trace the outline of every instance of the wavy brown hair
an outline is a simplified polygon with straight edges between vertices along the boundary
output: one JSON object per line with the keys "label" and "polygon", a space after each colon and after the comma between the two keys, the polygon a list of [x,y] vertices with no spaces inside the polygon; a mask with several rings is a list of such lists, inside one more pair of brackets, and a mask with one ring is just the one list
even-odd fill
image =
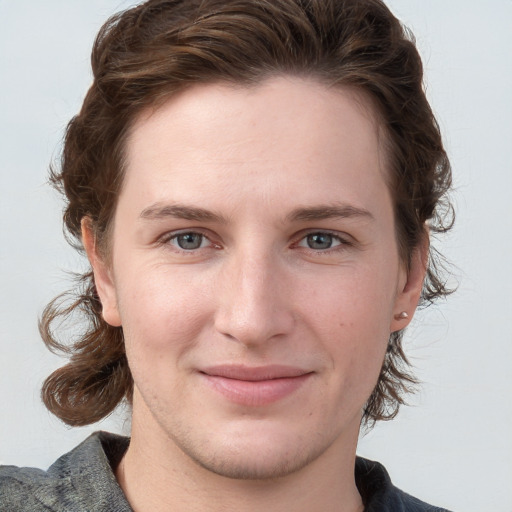
{"label": "wavy brown hair", "polygon": [[[412,36],[380,0],[152,0],[110,18],[99,32],[92,53],[93,81],[79,114],[69,122],[59,170],[51,170],[51,181],[65,196],[64,224],[69,242],[81,251],[81,220],[89,218],[100,250],[108,255],[109,232],[123,179],[123,158],[127,134],[138,114],[148,107],[159,105],[176,92],[197,83],[221,82],[254,85],[269,77],[284,74],[309,77],[330,87],[355,87],[371,98],[383,129],[389,155],[389,186],[394,202],[398,245],[402,259],[407,265],[414,250],[426,239],[426,224],[432,234],[451,228],[451,209],[445,198],[451,184],[451,171],[437,124],[422,87],[422,64]],[[42,397],[49,410],[70,425],[90,424],[108,415],[124,399],[131,401],[133,382],[126,357],[122,329],[106,324],[91,271],[80,276],[75,290],[50,302],[42,316],[39,329],[48,348],[66,353],[70,361],[47,378],[42,388]],[[402,331],[392,333],[377,386],[366,405],[363,419],[366,424],[395,416],[406,392],[415,383],[402,347]],[[427,304],[448,293],[438,255],[431,249],[421,303]],[[75,336],[66,337],[65,323],[70,322]]]}

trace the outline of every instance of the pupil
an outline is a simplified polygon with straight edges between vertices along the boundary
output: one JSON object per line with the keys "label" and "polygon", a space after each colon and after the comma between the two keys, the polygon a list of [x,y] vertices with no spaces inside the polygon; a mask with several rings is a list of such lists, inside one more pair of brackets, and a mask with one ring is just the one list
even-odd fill
{"label": "pupil", "polygon": [[177,240],[178,244],[181,249],[187,250],[191,250],[196,249],[200,247],[202,242],[202,235],[195,233],[186,233],[178,235]]}
{"label": "pupil", "polygon": [[318,233],[314,234],[308,235],[307,240],[308,246],[313,249],[327,249],[331,247],[332,243],[332,235],[324,233]]}

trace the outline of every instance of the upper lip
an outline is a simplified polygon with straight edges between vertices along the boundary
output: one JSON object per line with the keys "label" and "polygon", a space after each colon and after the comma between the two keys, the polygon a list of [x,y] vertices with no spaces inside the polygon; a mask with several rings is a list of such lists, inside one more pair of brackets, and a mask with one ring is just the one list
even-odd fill
{"label": "upper lip", "polygon": [[298,367],[283,365],[271,365],[252,367],[241,365],[219,365],[200,369],[201,373],[215,377],[220,377],[239,380],[250,381],[261,381],[282,378],[291,378],[301,376],[312,372]]}

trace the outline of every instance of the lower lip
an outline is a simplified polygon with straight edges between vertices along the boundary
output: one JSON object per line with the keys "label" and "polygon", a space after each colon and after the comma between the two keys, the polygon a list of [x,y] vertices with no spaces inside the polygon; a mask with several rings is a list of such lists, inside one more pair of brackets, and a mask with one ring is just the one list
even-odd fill
{"label": "lower lip", "polygon": [[300,388],[313,374],[309,373],[297,377],[281,378],[258,381],[247,381],[203,374],[208,385],[234,403],[247,406],[262,406],[276,402],[292,394]]}

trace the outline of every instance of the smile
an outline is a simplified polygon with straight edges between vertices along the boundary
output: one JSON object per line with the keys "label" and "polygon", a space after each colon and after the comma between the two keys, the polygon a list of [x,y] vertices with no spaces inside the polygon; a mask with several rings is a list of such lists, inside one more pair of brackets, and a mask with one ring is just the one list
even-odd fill
{"label": "smile", "polygon": [[233,403],[246,406],[263,406],[280,400],[294,393],[314,374],[298,368],[283,366],[272,366],[249,368],[251,367],[226,365],[208,368],[200,372],[207,384],[215,391],[219,393]]}

